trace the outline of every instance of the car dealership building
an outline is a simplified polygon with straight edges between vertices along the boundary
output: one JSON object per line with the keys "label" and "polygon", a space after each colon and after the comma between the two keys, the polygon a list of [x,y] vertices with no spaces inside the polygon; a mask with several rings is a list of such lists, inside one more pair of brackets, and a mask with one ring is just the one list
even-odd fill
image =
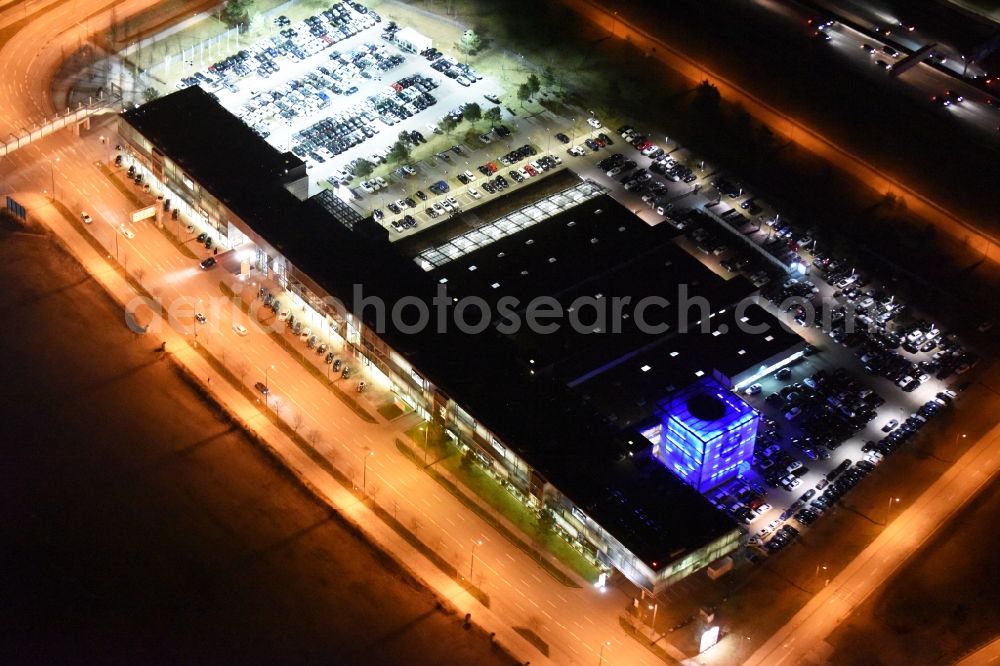
{"label": "car dealership building", "polygon": [[[329,191],[307,199],[308,173],[299,157],[277,151],[198,87],[191,87],[122,113],[118,127],[124,143],[147,177],[169,190],[172,203],[212,232],[221,247],[239,250],[254,273],[283,287],[308,311],[310,325],[340,339],[374,378],[425,417],[439,421],[454,439],[531,508],[551,510],[561,535],[584,552],[650,590],[665,587],[739,548],[744,534],[732,519],[715,508],[701,493],[736,474],[752,450],[757,414],[731,390],[798,358],[805,343],[756,304],[756,289],[742,277],[723,280],[677,246],[672,228],[647,226],[599,188],[565,172],[566,188],[548,196],[541,213],[499,211],[493,218],[511,223],[478,226],[479,238],[456,253],[444,246],[469,233],[467,225],[442,240],[446,225],[408,256],[372,218],[363,218]],[[444,290],[452,303],[476,303],[477,311],[512,313],[471,331],[458,326],[406,327],[361,300],[360,294],[385,304],[387,312],[402,301],[431,304]],[[526,325],[541,304],[563,314],[555,329]],[[476,211],[487,220],[491,202]],[[515,317],[525,325],[505,327]]]}

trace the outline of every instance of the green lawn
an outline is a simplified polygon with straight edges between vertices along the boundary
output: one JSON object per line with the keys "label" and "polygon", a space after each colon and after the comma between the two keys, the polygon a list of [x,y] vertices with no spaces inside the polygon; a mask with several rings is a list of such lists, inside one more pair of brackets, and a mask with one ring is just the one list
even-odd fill
{"label": "green lawn", "polygon": [[[427,440],[430,447],[430,458],[446,469],[477,495],[488,503],[494,510],[516,526],[521,532],[529,538],[530,544],[546,549],[560,561],[586,580],[592,582],[596,581],[599,572],[592,562],[555,533],[541,534],[536,514],[525,506],[486,471],[476,464],[463,464],[459,449],[436,428],[432,428]],[[424,423],[407,430],[408,437],[420,447],[424,442]]]}

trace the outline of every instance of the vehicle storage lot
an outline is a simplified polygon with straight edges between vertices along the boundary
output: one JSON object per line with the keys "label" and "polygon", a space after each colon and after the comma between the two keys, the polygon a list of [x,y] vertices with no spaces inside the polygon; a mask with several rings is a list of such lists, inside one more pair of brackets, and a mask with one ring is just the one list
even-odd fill
{"label": "vehicle storage lot", "polygon": [[[613,144],[588,153],[573,165],[579,172],[607,186],[611,194],[652,224],[668,223],[683,233],[678,242],[718,273],[727,277],[742,273],[762,289],[760,302],[811,344],[806,355],[781,372],[765,376],[741,393],[763,416],[752,467],[739,480],[713,492],[709,499],[746,525],[758,553],[774,552],[794,541],[800,532],[834,507],[858,482],[884,465],[901,446],[910,446],[923,428],[961,398],[948,386],[965,384],[965,374],[978,360],[955,335],[944,332],[858,266],[849,264],[845,259],[816,251],[814,232],[794,225],[725,174],[704,175],[703,163],[679,148],[662,151],[625,126],[612,137]],[[765,258],[766,254],[802,268],[790,274]],[[712,210],[723,222],[704,214]]]}
{"label": "vehicle storage lot", "polygon": [[342,2],[304,21],[279,25],[282,32],[186,78],[186,84],[200,84],[217,96],[220,102],[279,149],[293,151],[305,160],[310,170],[311,192],[346,179],[338,177],[345,166],[358,158],[380,161],[402,131],[430,134],[442,115],[468,101],[485,102],[482,96],[494,90],[495,82],[475,77],[475,72],[454,61],[450,72],[431,68],[449,60],[446,55],[433,61],[404,50],[385,37],[389,24],[359,3]]}

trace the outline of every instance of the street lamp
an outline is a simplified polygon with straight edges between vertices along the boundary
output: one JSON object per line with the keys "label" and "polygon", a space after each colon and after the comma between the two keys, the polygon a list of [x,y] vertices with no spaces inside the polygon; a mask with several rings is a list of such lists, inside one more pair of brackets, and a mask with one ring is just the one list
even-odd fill
{"label": "street lamp", "polygon": [[[54,166],[50,161],[50,171],[51,183],[52,201],[55,201],[56,195],[55,185],[54,180]],[[56,157],[54,162],[58,163],[60,161],[60,157]]]}
{"label": "street lamp", "polygon": [[265,366],[265,393],[264,391],[265,399],[265,409],[268,409],[269,391],[268,373],[270,369],[276,369],[273,364],[268,364],[270,365]]}
{"label": "street lamp", "polygon": [[887,513],[886,520],[885,524],[888,525],[892,507],[894,503],[900,502],[900,497],[890,497],[888,503]]}
{"label": "street lamp", "polygon": [[482,544],[481,539],[473,542],[471,557],[470,562],[470,573],[469,577],[470,581],[472,580],[475,558],[475,551],[476,547]]}
{"label": "street lamp", "polygon": [[652,611],[652,617],[650,625],[652,631],[655,633],[655,620],[658,608],[658,603],[653,603],[647,607]]}
{"label": "street lamp", "polygon": [[424,449],[425,451],[424,460],[425,468],[427,465],[427,461],[429,444],[428,440],[429,434],[429,426],[431,424],[427,420],[421,427],[424,432]]}
{"label": "street lamp", "polygon": [[367,473],[368,459],[376,454],[374,451],[369,450],[368,454],[364,457],[363,482],[363,494],[367,497],[367,482],[366,484]]}
{"label": "street lamp", "polygon": [[611,642],[610,640],[605,640],[601,645],[599,656],[599,661],[598,666],[602,666],[604,662],[603,656],[603,652],[605,648],[610,646]]}

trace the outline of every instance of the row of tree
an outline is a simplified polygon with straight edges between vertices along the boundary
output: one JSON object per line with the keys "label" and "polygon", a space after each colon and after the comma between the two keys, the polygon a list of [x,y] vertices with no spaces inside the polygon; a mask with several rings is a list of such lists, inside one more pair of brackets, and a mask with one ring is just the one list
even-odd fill
{"label": "row of tree", "polygon": [[[501,122],[502,113],[499,106],[494,106],[484,110],[478,103],[469,103],[463,109],[462,117],[458,119],[451,115],[446,115],[439,121],[438,128],[446,135],[453,133],[464,120],[473,126],[483,120],[488,121],[493,128]],[[398,165],[409,161],[411,156],[410,137],[408,132],[404,131],[400,133],[399,138],[390,148],[386,158],[388,162]],[[356,164],[354,174],[360,178],[368,178],[374,171],[376,165],[370,161],[362,158]]]}

